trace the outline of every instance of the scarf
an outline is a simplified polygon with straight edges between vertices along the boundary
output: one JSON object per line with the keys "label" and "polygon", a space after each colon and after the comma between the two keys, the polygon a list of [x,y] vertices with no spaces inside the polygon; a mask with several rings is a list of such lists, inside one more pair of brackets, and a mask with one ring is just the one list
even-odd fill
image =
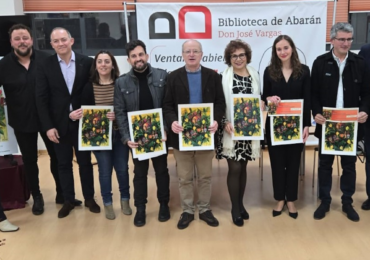
{"label": "scarf", "polygon": [[[222,77],[222,82],[223,90],[226,102],[226,113],[225,117],[230,123],[232,119],[231,116],[231,109],[233,109],[233,105],[231,102],[232,89],[233,85],[233,80],[234,74],[232,65],[223,72]],[[232,136],[224,130],[224,132],[222,141],[223,145],[223,149],[222,154],[226,156],[235,156],[235,147],[236,141],[232,140]],[[251,88],[252,86],[252,94],[260,95],[260,81],[258,72],[252,67],[247,65],[247,69],[251,77],[252,81]],[[254,159],[260,157],[260,140],[251,140],[252,151],[251,158]]]}

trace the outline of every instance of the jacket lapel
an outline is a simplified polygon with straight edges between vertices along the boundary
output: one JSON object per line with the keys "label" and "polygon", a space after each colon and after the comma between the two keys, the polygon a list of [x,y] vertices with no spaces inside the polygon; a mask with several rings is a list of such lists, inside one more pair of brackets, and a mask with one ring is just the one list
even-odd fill
{"label": "jacket lapel", "polygon": [[182,84],[183,85],[186,92],[187,93],[189,94],[189,85],[188,81],[187,74],[185,67],[183,67],[182,70],[183,70],[182,73],[180,73],[179,77]]}
{"label": "jacket lapel", "polygon": [[60,82],[60,87],[62,88],[69,94],[68,88],[63,75],[58,58],[57,54],[56,53],[52,60],[52,70],[50,71],[55,71],[56,75],[55,73],[56,81],[54,82]]}
{"label": "jacket lapel", "polygon": [[82,58],[77,54],[75,54],[75,77],[73,86],[71,95],[73,95],[76,90],[77,87],[78,89],[79,83],[78,84],[80,78],[81,78],[80,76],[82,72],[83,65],[82,60],[83,62],[83,58]]}

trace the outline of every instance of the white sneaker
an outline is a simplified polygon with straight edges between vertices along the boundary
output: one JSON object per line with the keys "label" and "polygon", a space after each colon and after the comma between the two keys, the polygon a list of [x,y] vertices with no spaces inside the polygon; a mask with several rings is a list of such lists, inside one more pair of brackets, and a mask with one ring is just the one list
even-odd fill
{"label": "white sneaker", "polygon": [[12,224],[6,219],[7,220],[5,220],[1,222],[0,223],[0,231],[5,232],[13,232],[19,230],[19,227],[16,226]]}
{"label": "white sneaker", "polygon": [[131,209],[129,204],[129,200],[121,200],[121,209],[123,214],[127,215],[131,215],[132,213],[132,209]]}

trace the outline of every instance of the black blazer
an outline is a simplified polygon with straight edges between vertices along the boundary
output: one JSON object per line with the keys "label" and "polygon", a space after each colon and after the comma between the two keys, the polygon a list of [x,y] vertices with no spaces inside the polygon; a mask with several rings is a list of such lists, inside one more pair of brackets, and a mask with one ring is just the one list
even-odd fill
{"label": "black blazer", "polygon": [[[311,81],[311,88],[312,114],[314,118],[318,114],[322,114],[323,107],[336,107],[336,103],[338,88],[340,73],[337,63],[333,57],[332,51],[329,52],[317,57],[312,66]],[[343,86],[343,94],[344,108],[358,107],[360,112],[363,111],[369,114],[370,110],[370,71],[362,57],[349,51],[345,67],[342,74]],[[321,134],[322,126],[317,123],[315,131],[315,136],[321,139]],[[358,140],[363,136],[362,127],[359,127]]]}
{"label": "black blazer", "polygon": [[81,107],[81,98],[83,89],[89,79],[89,74],[93,59],[89,57],[75,53],[76,73],[72,93],[70,94],[61,70],[57,55],[55,54],[49,57],[42,65],[38,67],[37,80],[36,95],[37,107],[43,130],[47,131],[53,128],[57,128],[60,138],[67,134],[68,129],[68,125],[72,122],[69,118],[70,110],[70,104],[72,104],[72,109],[75,110]]}
{"label": "black blazer", "polygon": [[16,131],[29,133],[33,132],[37,132],[41,130],[40,121],[38,115],[36,106],[35,93],[37,68],[50,55],[44,52],[33,49],[31,57],[30,56],[31,61],[28,70],[24,66],[19,63],[18,58],[13,51],[0,60],[0,86],[3,85],[7,101],[9,125]]}

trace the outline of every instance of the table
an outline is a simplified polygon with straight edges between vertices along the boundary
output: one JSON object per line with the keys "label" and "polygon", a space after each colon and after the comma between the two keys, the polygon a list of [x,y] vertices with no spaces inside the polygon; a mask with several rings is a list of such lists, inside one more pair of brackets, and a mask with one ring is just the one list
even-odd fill
{"label": "table", "polygon": [[26,183],[26,178],[23,163],[22,156],[18,155],[14,155],[14,159],[17,163],[17,165],[12,165],[9,157],[0,156],[0,196],[2,205],[5,210],[24,208],[27,200],[30,198],[30,192]]}

